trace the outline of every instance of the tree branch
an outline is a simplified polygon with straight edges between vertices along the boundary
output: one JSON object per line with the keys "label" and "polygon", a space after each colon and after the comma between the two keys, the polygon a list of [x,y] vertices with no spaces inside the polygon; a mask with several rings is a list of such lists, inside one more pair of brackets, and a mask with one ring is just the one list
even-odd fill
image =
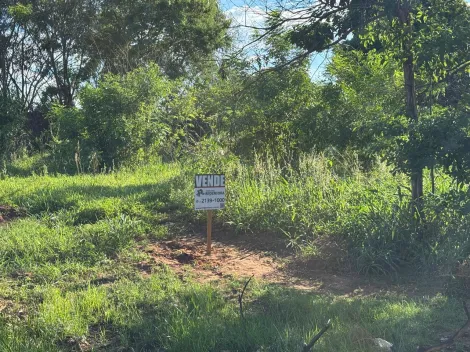
{"label": "tree branch", "polygon": [[454,344],[456,339],[462,337],[466,330],[470,329],[470,313],[466,302],[464,300],[463,305],[467,319],[466,323],[450,338],[444,342],[438,345],[430,347],[418,347],[417,352],[435,352],[440,351]]}
{"label": "tree branch", "polygon": [[[284,63],[280,65],[270,68],[265,69],[261,71],[258,72],[261,72],[259,73],[279,70],[288,66],[296,62],[306,58],[307,56],[318,50],[308,50],[298,55]],[[339,37],[335,40],[329,44],[327,46],[323,47],[321,51],[326,51],[330,49],[337,44],[343,40],[345,40],[349,34],[353,32],[353,29],[349,29],[348,31],[344,33]]]}
{"label": "tree branch", "polygon": [[327,324],[322,328],[318,334],[316,334],[308,344],[304,344],[304,346],[302,350],[302,352],[309,352],[314,346],[317,341],[321,338],[323,334],[325,334],[327,330],[331,327],[331,320],[328,320]]}
{"label": "tree branch", "polygon": [[425,92],[429,89],[427,88],[443,83],[458,72],[459,71],[468,67],[470,67],[470,60],[460,64],[455,67],[448,70],[447,71],[447,76],[443,77],[436,82],[421,84],[415,88],[420,89],[425,88],[424,91]]}
{"label": "tree branch", "polygon": [[468,61],[467,61],[458,65],[454,68],[449,71],[450,76],[451,75],[462,69],[464,69],[470,66],[470,60]]}

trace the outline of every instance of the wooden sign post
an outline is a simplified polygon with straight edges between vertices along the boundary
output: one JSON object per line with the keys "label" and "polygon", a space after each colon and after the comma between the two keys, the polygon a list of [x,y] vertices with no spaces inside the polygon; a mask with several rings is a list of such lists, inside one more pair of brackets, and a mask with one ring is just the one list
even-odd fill
{"label": "wooden sign post", "polygon": [[195,210],[203,210],[207,211],[207,255],[211,255],[212,247],[212,226],[213,210],[222,209],[225,207],[225,176],[222,174],[204,174],[204,175],[195,175]]}
{"label": "wooden sign post", "polygon": [[207,249],[206,251],[207,255],[211,255],[212,245],[212,220],[213,212],[212,210],[208,210],[207,213]]}

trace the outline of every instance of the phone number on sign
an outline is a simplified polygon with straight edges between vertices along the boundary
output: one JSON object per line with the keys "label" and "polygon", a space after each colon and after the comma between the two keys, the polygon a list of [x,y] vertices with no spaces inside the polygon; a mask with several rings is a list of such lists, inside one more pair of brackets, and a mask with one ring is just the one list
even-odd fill
{"label": "phone number on sign", "polygon": [[211,203],[215,202],[220,203],[225,203],[225,198],[217,198],[211,199],[213,198],[209,198],[207,199],[203,199],[199,201],[198,199],[197,203]]}

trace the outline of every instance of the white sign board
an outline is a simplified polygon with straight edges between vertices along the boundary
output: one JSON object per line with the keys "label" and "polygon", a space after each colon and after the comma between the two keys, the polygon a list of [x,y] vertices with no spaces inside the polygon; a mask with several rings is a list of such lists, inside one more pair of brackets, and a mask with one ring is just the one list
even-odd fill
{"label": "white sign board", "polygon": [[223,209],[225,205],[225,175],[215,174],[206,174],[202,175],[195,175],[195,210],[212,210]]}

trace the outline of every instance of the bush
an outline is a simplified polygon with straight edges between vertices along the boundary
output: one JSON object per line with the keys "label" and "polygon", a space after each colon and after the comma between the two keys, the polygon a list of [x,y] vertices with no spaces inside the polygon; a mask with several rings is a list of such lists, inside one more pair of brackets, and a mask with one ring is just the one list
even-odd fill
{"label": "bush", "polygon": [[9,99],[0,98],[0,160],[9,161],[25,155],[26,150],[29,144],[30,137],[26,131],[25,133],[26,115],[19,103],[13,100]]}
{"label": "bush", "polygon": [[53,155],[56,162],[69,170],[88,171],[96,172],[105,167],[111,167],[124,164],[137,164],[159,154],[168,154],[168,149],[183,138],[187,127],[198,112],[190,111],[192,99],[178,83],[164,78],[156,64],[130,72],[125,76],[108,75],[95,87],[88,85],[79,94],[80,108],[68,108],[61,106],[54,106],[49,115],[53,137]]}

